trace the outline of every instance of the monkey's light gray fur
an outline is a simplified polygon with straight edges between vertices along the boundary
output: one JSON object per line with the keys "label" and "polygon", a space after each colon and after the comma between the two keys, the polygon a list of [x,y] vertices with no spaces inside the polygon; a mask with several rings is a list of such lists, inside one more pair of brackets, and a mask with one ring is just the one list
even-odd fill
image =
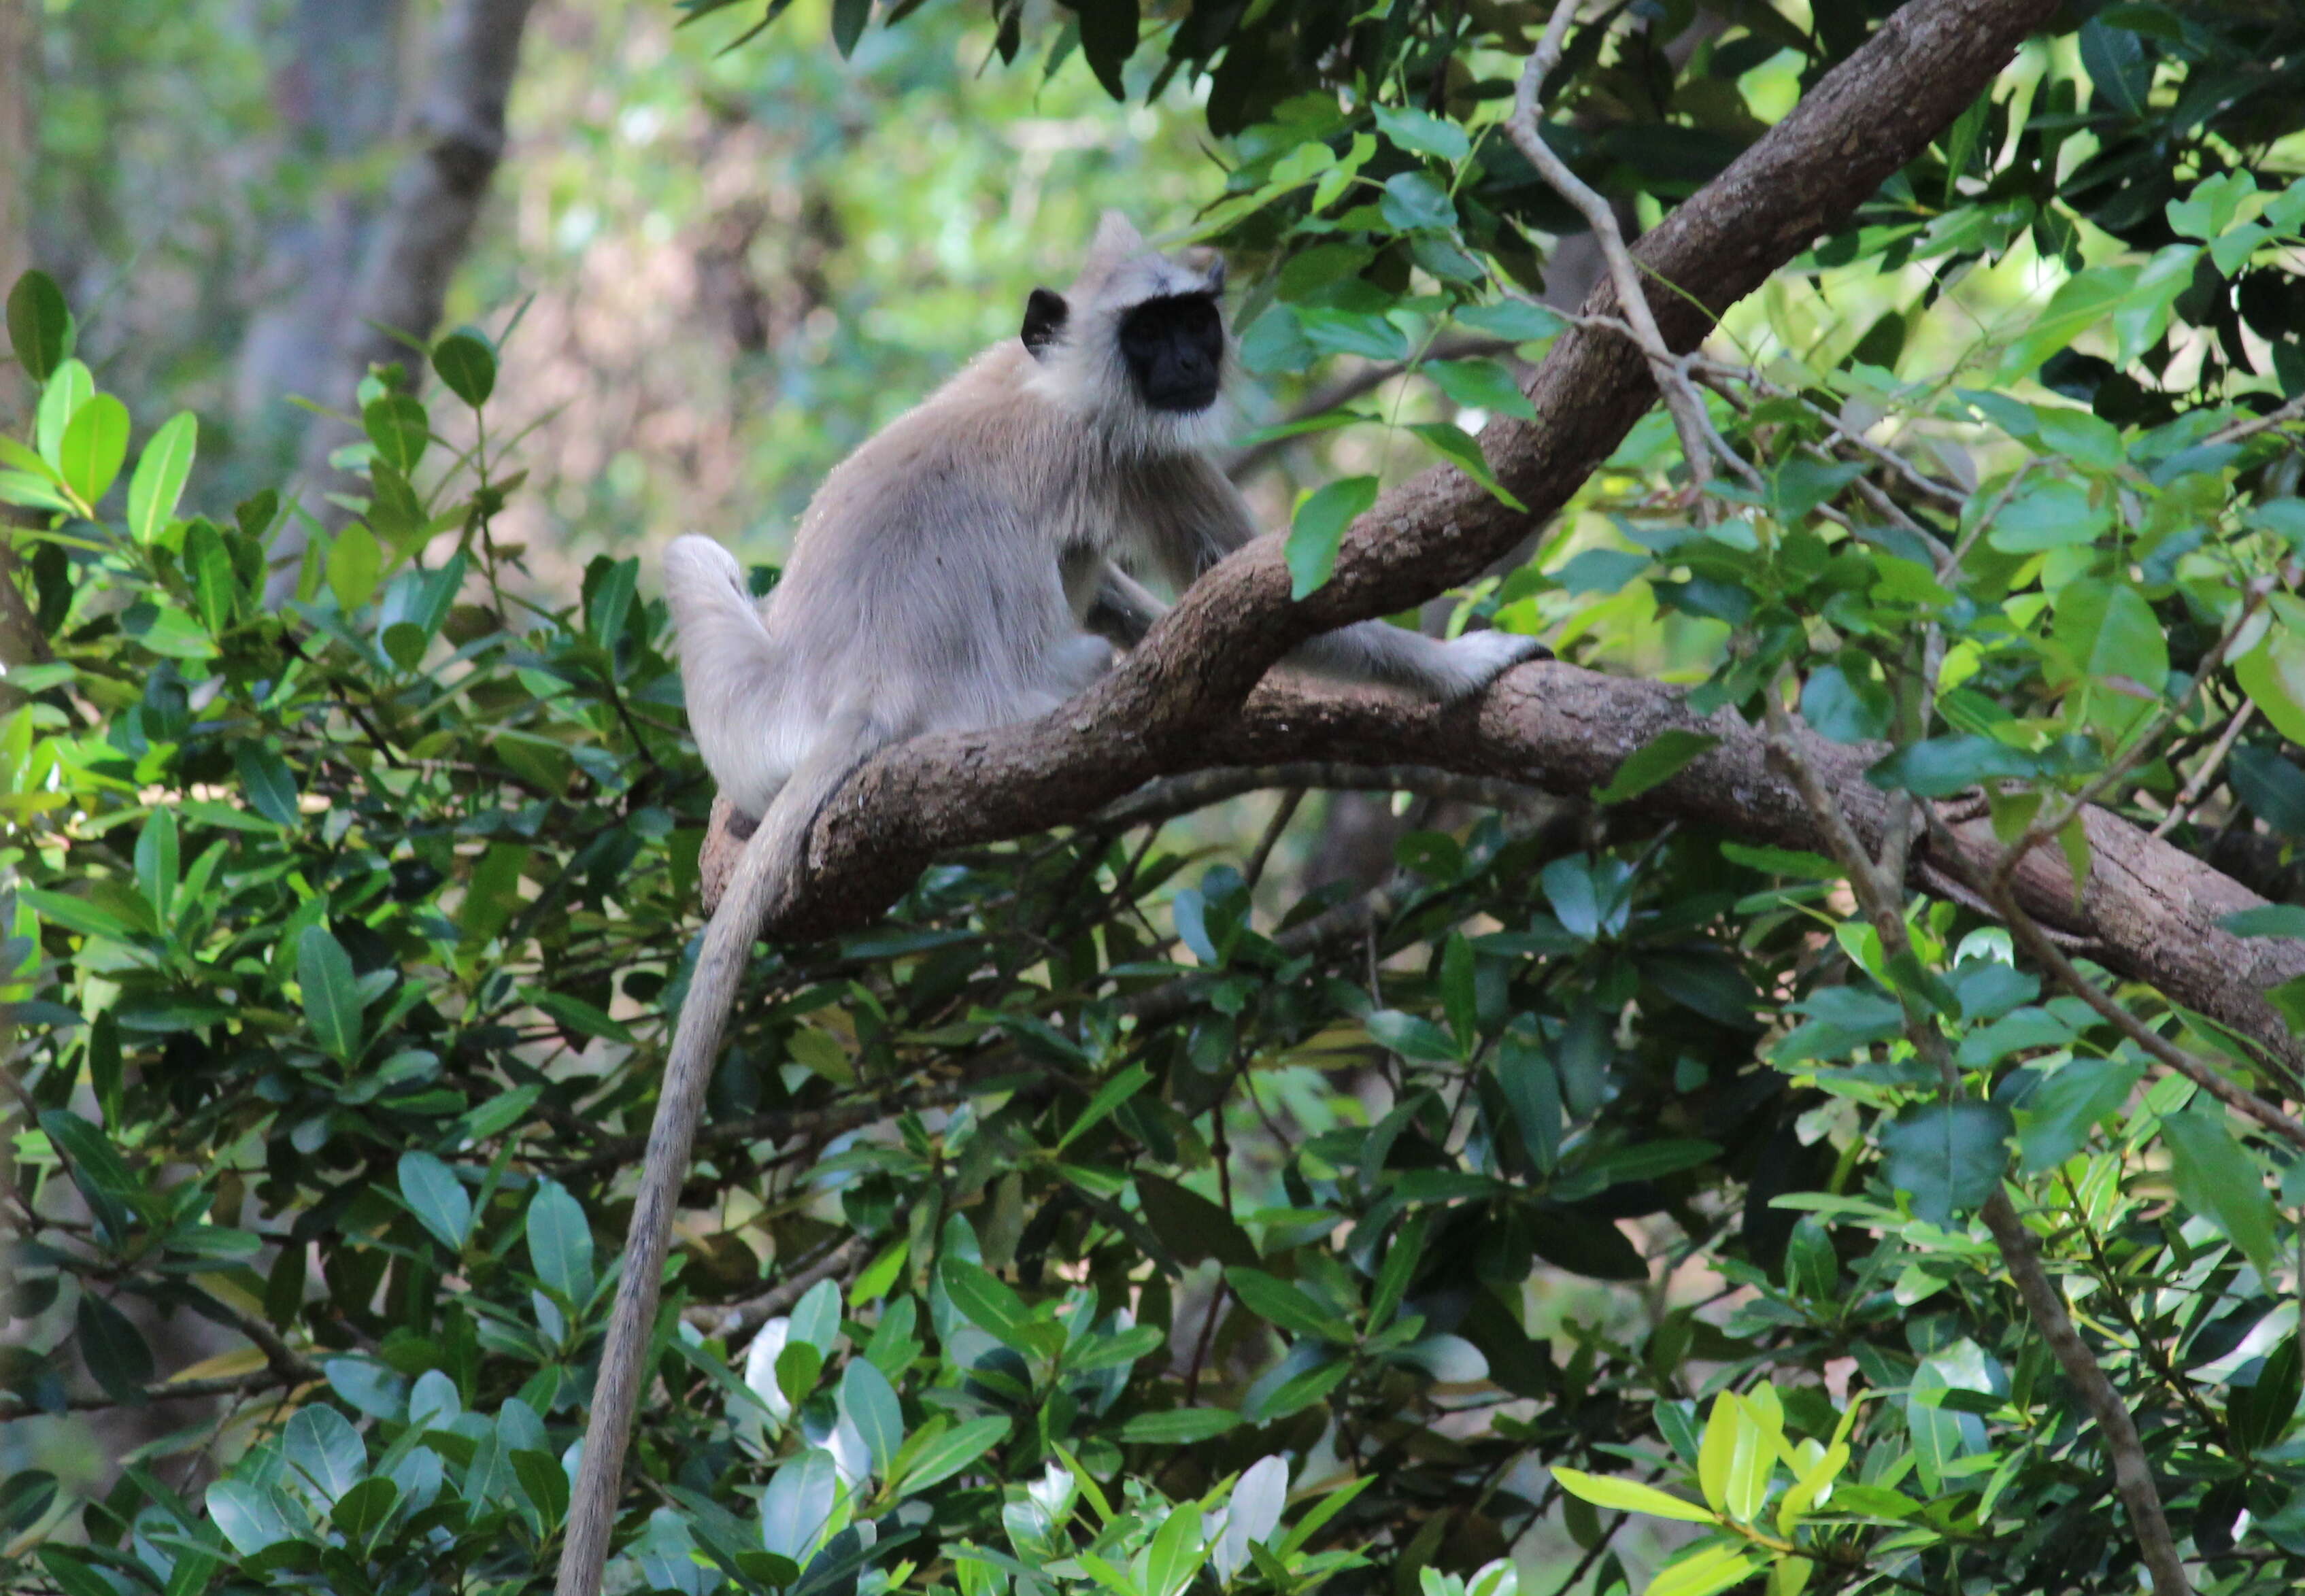
{"label": "monkey's light gray fur", "polygon": [[[1164,609],[1129,571],[1181,588],[1256,532],[1246,504],[1204,452],[1218,440],[1217,385],[1233,352],[1215,306],[1224,267],[1213,254],[1161,255],[1117,213],[1105,216],[1081,276],[1066,296],[1035,293],[1025,335],[989,348],[936,393],[872,438],[829,474],[802,519],[779,586],[756,605],[735,558],[710,539],[685,535],[667,549],[664,565],[691,724],[713,777],[743,815],[762,818],[778,840],[779,888],[790,887],[809,824],[849,771],[883,745],[916,735],[1028,719],[1056,708],[1110,667],[1113,641],[1136,642]],[[1334,677],[1395,683],[1441,699],[1464,695],[1541,649],[1533,638],[1487,631],[1445,642],[1374,621],[1314,639],[1289,662]],[[1153,327],[1185,328],[1147,356],[1146,306]]]}

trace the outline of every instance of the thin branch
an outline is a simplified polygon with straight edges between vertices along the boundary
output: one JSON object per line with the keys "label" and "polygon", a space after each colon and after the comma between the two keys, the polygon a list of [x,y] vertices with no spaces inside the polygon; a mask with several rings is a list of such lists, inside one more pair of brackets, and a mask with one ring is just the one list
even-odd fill
{"label": "thin branch", "polygon": [[1545,141],[1542,134],[1540,95],[1545,79],[1560,63],[1568,30],[1582,0],[1557,0],[1543,38],[1523,68],[1506,128],[1512,140],[1544,180],[1584,216],[1603,256],[1628,329],[1646,359],[1679,433],[1695,492],[1710,479],[1713,453],[1709,421],[1685,369],[1679,364],[1652,311],[1640,276],[1608,201],[1579,179]]}
{"label": "thin branch", "polygon": [[[2188,1596],[2190,1588],[2131,1414],[2079,1332],[2041,1261],[2038,1243],[2019,1218],[2003,1189],[1996,1188],[1980,1212],[2034,1323],[2087,1403],[2114,1466],[2114,1481],[2157,1596]],[[1900,886],[1867,858],[1847,821],[1792,735],[1777,692],[1773,689],[1764,694],[1772,736],[1772,751],[1786,763],[1882,940],[1884,955],[1909,957],[1912,949],[1900,903]],[[1899,990],[1906,1036],[1918,1056],[1935,1067],[1949,1102],[1964,1096],[1961,1072],[1937,1022]]]}
{"label": "thin branch", "polygon": [[[289,1380],[270,1368],[242,1375],[153,1382],[135,1388],[124,1396],[104,1393],[81,1393],[66,1396],[62,1410],[81,1412],[144,1406],[155,1403],[253,1395],[307,1383],[304,1380]],[[13,1421],[47,1415],[58,1410],[13,1397],[0,1397],[0,1420]]]}
{"label": "thin branch", "polygon": [[790,1277],[762,1294],[737,1303],[686,1309],[683,1319],[709,1337],[722,1338],[732,1348],[758,1331],[770,1320],[788,1312],[818,1283],[842,1274],[863,1258],[872,1247],[872,1239],[859,1233],[825,1250]]}
{"label": "thin branch", "polygon": [[2245,699],[2217,740],[2193,771],[2171,804],[2169,810],[2148,834],[2155,838],[2163,838],[2184,820],[2221,768],[2239,736],[2256,713],[2255,702]]}
{"label": "thin branch", "polygon": [[[1405,362],[1377,362],[1363,366],[1306,398],[1262,431],[1289,428],[1323,416],[1370,393],[1413,369]],[[1220,460],[1221,468],[1237,482],[1265,466],[1304,435],[1269,437],[1238,449]],[[1464,359],[1490,358],[1510,353],[1518,345],[1511,340],[1489,337],[1467,337],[1442,340],[1425,352],[1418,365]]]}

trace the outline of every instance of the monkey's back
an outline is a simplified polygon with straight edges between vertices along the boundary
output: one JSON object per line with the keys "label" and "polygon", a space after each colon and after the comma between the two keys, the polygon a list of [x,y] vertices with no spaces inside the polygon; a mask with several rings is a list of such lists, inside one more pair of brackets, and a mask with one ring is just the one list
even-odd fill
{"label": "monkey's back", "polygon": [[802,518],[782,579],[765,608],[764,623],[788,660],[795,709],[818,717],[861,699],[906,734],[999,724],[1052,709],[1076,684],[1052,675],[1052,658],[1078,629],[1058,570],[1066,549],[1101,543],[1110,533],[1084,485],[1110,477],[1096,468],[1093,435],[1030,385],[1031,356],[1014,340],[987,351],[928,398],[875,434],[828,475]]}

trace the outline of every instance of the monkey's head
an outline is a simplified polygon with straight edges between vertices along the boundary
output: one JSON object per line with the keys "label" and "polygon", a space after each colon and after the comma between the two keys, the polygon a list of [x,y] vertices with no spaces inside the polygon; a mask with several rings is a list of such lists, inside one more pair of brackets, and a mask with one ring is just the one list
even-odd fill
{"label": "monkey's head", "polygon": [[1199,250],[1167,256],[1152,249],[1118,211],[1106,213],[1080,276],[1066,293],[1036,287],[1028,298],[1020,335],[1040,367],[1033,386],[1109,431],[1114,441],[1154,452],[1204,448],[1216,441],[1217,410],[1232,351],[1221,305],[1225,264],[1213,250]]}

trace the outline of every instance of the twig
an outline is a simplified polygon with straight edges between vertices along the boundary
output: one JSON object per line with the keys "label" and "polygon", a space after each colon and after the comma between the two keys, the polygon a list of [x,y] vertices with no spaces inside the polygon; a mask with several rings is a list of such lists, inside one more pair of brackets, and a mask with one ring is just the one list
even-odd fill
{"label": "twig", "polygon": [[731,1345],[757,1332],[768,1320],[790,1311],[815,1285],[845,1272],[869,1251],[872,1239],[859,1233],[825,1250],[789,1278],[760,1295],[736,1303],[692,1307],[684,1313],[684,1320],[710,1337],[719,1337]]}
{"label": "twig", "polygon": [[[1980,1213],[2036,1325],[2089,1408],[2113,1464],[2115,1489],[2122,1501],[2157,1596],[2188,1596],[2190,1590],[2133,1419],[2071,1320],[2040,1259],[2038,1244],[1998,1185]],[[1867,859],[1837,803],[1800,751],[1774,687],[1764,693],[1774,755],[1785,765],[1841,865],[1890,957],[1911,954],[1899,902],[1899,884],[1884,879],[1882,868]],[[1906,1037],[1921,1058],[1935,1065],[1949,1101],[1963,1096],[1960,1071],[1941,1029],[1900,991]],[[1998,883],[2007,911],[2017,908],[2004,879]],[[2043,939],[2038,946],[2070,970],[2062,954]],[[1934,825],[1940,822],[1926,802],[1919,806]]]}
{"label": "twig", "polygon": [[1244,883],[1253,889],[1261,879],[1273,849],[1303,801],[1307,789],[1300,785],[1289,789],[1254,849],[1244,869]]}
{"label": "twig", "polygon": [[2072,1322],[2062,1297],[2042,1265],[2038,1241],[2017,1213],[2003,1190],[1996,1190],[1980,1213],[2037,1329],[2087,1405],[2108,1451],[2117,1490],[2126,1509],[2157,1596],[2186,1596],[2191,1588],[2180,1558],[2133,1419]]}
{"label": "twig", "polygon": [[[90,1411],[142,1405],[160,1402],[246,1395],[306,1383],[305,1380],[291,1380],[269,1368],[242,1375],[155,1382],[141,1386],[124,1397],[104,1393],[81,1393],[65,1397],[64,1411]],[[0,1397],[0,1420],[13,1421],[46,1415],[56,1410],[13,1397]]]}
{"label": "twig", "polygon": [[[2083,974],[2018,904],[2012,886],[2004,879],[1988,879],[1980,888],[2019,943],[2047,969],[2061,986],[2077,997],[2154,1057],[2179,1072],[2231,1108],[2259,1123],[2301,1150],[2305,1150],[2305,1125],[2276,1107],[2234,1085],[2216,1069],[2165,1040]],[[1960,860],[1959,845],[1931,814],[1932,827],[1950,861]]]}
{"label": "twig", "polygon": [[2205,446],[2216,446],[2241,440],[2305,415],[2305,395],[2300,395],[2267,414],[2233,424],[2212,434],[2203,441]]}
{"label": "twig", "polygon": [[1639,275],[1608,202],[1577,176],[1542,138],[1539,97],[1544,80],[1560,62],[1568,30],[1581,0],[1557,0],[1543,37],[1523,69],[1506,127],[1513,141],[1547,183],[1583,215],[1603,254],[1630,335],[1646,358],[1679,434],[1691,478],[1692,491],[1700,492],[1710,477],[1713,451],[1704,407],[1656,322]]}
{"label": "twig", "polygon": [[2162,838],[2187,818],[2188,814],[2220,769],[2241,734],[2255,714],[2255,702],[2245,699],[2217,740],[2176,795],[2168,811],[2148,834],[2155,839]]}
{"label": "twig", "polygon": [[[1365,366],[1317,391],[1290,409],[1272,426],[1284,429],[1319,417],[1370,393],[1413,369],[1405,362],[1380,362]],[[1518,345],[1512,340],[1476,336],[1440,342],[1426,352],[1418,365],[1463,359],[1485,358],[1509,353]],[[1228,477],[1237,481],[1264,465],[1303,435],[1291,434],[1266,438],[1237,450],[1219,463]]]}

